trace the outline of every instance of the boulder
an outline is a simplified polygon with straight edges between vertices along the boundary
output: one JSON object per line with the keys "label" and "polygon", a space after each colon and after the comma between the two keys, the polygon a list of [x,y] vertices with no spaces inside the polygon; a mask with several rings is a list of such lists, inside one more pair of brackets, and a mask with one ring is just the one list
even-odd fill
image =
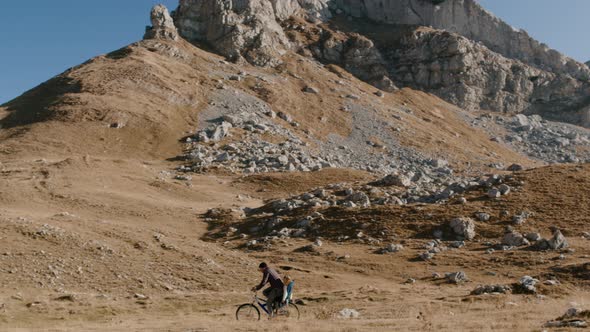
{"label": "boulder", "polygon": [[533,294],[537,292],[536,285],[536,284],[540,281],[530,276],[525,276],[521,278],[520,279],[517,284],[518,290],[525,293],[533,293]]}
{"label": "boulder", "polygon": [[219,141],[224,138],[229,134],[230,130],[232,127],[231,123],[223,121],[219,126],[218,126],[213,130],[210,136],[210,139],[214,141]]}
{"label": "boulder", "polygon": [[515,231],[506,232],[502,240],[502,244],[507,246],[514,247],[526,246],[530,244],[530,242],[521,234]]}
{"label": "boulder", "polygon": [[390,186],[409,187],[413,184],[410,178],[406,177],[406,176],[395,173],[388,175],[377,182],[380,184],[386,186]]}
{"label": "boulder", "polygon": [[567,241],[565,237],[560,230],[554,227],[550,230],[552,230],[552,237],[546,241],[549,249],[554,250],[567,248],[569,246]]}
{"label": "boulder", "polygon": [[456,218],[450,221],[449,225],[453,232],[459,240],[471,240],[476,236],[475,229],[475,222],[470,218],[464,217],[462,218]]}

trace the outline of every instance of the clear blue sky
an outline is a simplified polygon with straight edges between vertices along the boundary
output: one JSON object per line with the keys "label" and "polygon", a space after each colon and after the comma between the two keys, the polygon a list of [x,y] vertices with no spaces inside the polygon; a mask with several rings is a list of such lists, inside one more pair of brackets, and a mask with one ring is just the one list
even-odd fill
{"label": "clear blue sky", "polygon": [[[163,3],[171,9],[176,7],[178,0],[103,0],[99,1],[81,0],[4,0],[2,4],[3,17],[0,21],[0,103],[6,102],[72,66],[79,64],[96,55],[107,53],[138,40],[142,37],[145,25],[149,25],[149,10],[154,3]],[[581,61],[590,60],[590,21],[588,17],[590,10],[590,0],[479,0],[483,5],[498,16],[517,27],[526,29],[532,36],[565,53]]]}

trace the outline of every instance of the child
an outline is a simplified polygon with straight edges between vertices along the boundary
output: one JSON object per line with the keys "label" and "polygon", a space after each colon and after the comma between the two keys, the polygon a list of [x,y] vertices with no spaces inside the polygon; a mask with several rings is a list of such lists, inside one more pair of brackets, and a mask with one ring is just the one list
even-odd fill
{"label": "child", "polygon": [[283,295],[281,303],[283,305],[285,305],[292,300],[294,281],[289,275],[285,275],[283,279],[283,285],[284,283],[283,291]]}

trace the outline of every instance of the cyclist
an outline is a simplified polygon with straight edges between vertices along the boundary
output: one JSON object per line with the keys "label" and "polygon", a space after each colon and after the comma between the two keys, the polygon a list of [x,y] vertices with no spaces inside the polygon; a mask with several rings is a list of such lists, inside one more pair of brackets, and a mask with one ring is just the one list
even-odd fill
{"label": "cyclist", "polygon": [[259,271],[263,273],[263,277],[260,284],[252,288],[252,291],[257,291],[261,289],[268,283],[270,283],[270,287],[269,287],[263,291],[263,295],[267,298],[267,303],[271,318],[274,314],[275,304],[279,302],[282,298],[283,289],[284,285],[279,275],[275,270],[270,268],[266,263],[262,262],[259,266]]}

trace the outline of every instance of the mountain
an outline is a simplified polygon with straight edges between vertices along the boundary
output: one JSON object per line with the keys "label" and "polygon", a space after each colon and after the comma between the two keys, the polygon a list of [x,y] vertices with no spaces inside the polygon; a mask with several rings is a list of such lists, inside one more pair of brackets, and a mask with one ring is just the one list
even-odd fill
{"label": "mountain", "polygon": [[298,331],[466,329],[530,330],[546,323],[557,325],[586,319],[582,309],[565,312],[571,297],[583,305],[588,297],[587,245],[590,199],[590,131],[587,126],[587,67],[549,49],[494,17],[474,1],[220,0],[182,0],[171,15],[163,5],[154,6],[144,39],[74,67],[0,107],[0,237],[2,241],[0,277],[4,315],[0,329],[105,330],[259,330],[261,322],[235,321],[236,305],[252,300],[251,287],[261,280],[257,265],[262,261],[295,278],[295,297],[302,317],[292,323],[284,313],[264,325]]}
{"label": "mountain", "polygon": [[[244,59],[256,65],[276,65],[282,53],[292,49],[308,53],[324,63],[334,63],[348,67],[356,66],[355,60],[367,66],[351,72],[378,87],[389,86],[388,81],[434,93],[446,100],[467,109],[481,109],[510,113],[539,114],[548,119],[588,126],[588,102],[590,70],[585,66],[536,41],[523,31],[514,29],[484,9],[474,0],[437,2],[417,0],[365,1],[361,2],[317,0],[311,1],[286,1],[258,0],[235,2],[229,5],[213,0],[197,2],[182,0],[175,14],[181,35],[189,41],[210,43],[217,51],[235,61]],[[360,54],[352,58],[346,55],[347,47],[331,38],[335,31],[340,32],[348,43],[352,35],[358,33],[369,40],[356,48],[368,48],[369,54]],[[307,28],[315,26],[320,27],[316,36],[309,36],[309,30],[304,31],[308,38],[296,39],[294,28]],[[288,24],[288,18],[294,13],[302,13],[311,25]],[[439,30],[415,30],[415,26],[429,26]]]}

